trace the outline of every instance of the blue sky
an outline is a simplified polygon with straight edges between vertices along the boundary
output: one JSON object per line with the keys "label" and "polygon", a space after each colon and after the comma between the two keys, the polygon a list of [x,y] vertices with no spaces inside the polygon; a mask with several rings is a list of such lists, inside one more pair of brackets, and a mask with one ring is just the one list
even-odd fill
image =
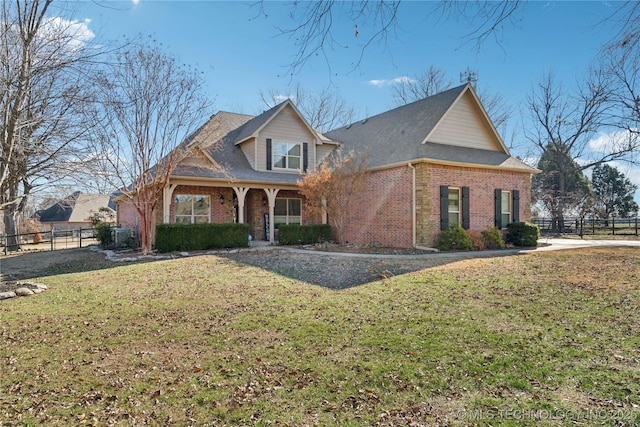
{"label": "blue sky", "polygon": [[[345,46],[329,50],[331,70],[323,57],[311,61],[292,78],[312,92],[331,85],[363,115],[379,113],[393,106],[390,82],[399,77],[416,75],[433,65],[446,71],[454,83],[458,84],[459,74],[468,67],[479,73],[478,88],[501,93],[514,104],[520,102],[545,70],[553,69],[562,80],[571,85],[594,58],[600,46],[614,35],[610,26],[597,25],[615,10],[618,4],[609,2],[529,2],[515,25],[508,25],[498,35],[500,45],[490,38],[478,50],[473,43],[465,43],[464,35],[471,29],[453,20],[426,18],[435,3],[407,1],[401,5],[396,34],[389,38],[386,45],[374,44],[367,49],[359,66],[353,69],[367,35],[367,22],[358,22],[359,36],[355,38],[354,23],[337,17],[334,23]],[[251,2],[195,1],[151,1],[125,2],[102,1],[77,3],[73,18],[85,21],[99,39],[114,39],[123,35],[152,34],[170,52],[204,72],[208,83],[208,92],[215,102],[215,109],[254,113],[264,109],[259,92],[278,88],[285,95],[291,80],[286,67],[296,52],[296,46],[287,36],[279,36],[278,27],[289,28],[295,23],[288,17],[292,9],[289,2],[263,2],[263,12]],[[390,83],[374,85],[372,81]]]}
{"label": "blue sky", "polygon": [[[264,1],[261,8],[252,1],[111,1],[97,0],[74,3],[68,17],[85,23],[99,41],[140,34],[151,35],[171,53],[205,73],[208,94],[214,102],[212,114],[220,110],[257,114],[266,109],[259,93],[276,90],[286,97],[290,83],[300,83],[307,91],[318,92],[327,87],[337,90],[342,97],[354,106],[360,117],[377,114],[393,107],[392,86],[396,79],[415,76],[432,66],[444,70],[454,85],[458,85],[460,73],[469,68],[478,73],[478,92],[500,93],[512,107],[511,127],[517,127],[524,112],[524,101],[544,72],[553,70],[559,80],[570,88],[586,73],[602,45],[617,35],[611,21],[604,22],[622,3],[606,1],[529,1],[518,15],[479,47],[464,37],[473,28],[460,22],[431,14],[437,2],[405,1],[401,4],[396,31],[383,43],[374,43],[365,50],[361,62],[357,64],[370,29],[367,22],[354,22],[339,13],[333,18],[340,44],[328,49],[329,64],[322,56],[310,61],[293,76],[289,75],[287,66],[297,51],[294,41],[280,33],[279,28],[290,28],[296,24],[291,18],[291,2]],[[635,182],[640,185],[640,172],[620,167]],[[355,23],[360,34],[355,37]]]}

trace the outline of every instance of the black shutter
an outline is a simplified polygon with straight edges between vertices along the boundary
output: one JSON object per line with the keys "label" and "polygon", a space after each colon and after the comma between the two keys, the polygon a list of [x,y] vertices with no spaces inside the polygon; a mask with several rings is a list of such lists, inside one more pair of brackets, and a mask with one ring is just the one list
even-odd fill
{"label": "black shutter", "polygon": [[462,227],[467,230],[470,228],[470,221],[469,202],[470,196],[469,187],[462,187],[462,202],[461,206],[462,212]]}
{"label": "black shutter", "polygon": [[303,144],[303,172],[305,172],[306,174],[308,167],[308,144],[309,143],[305,142]]}
{"label": "black shutter", "polygon": [[502,193],[502,189],[495,189],[494,194],[494,224],[498,229],[502,229],[502,219],[501,221],[502,213],[501,199]]}
{"label": "black shutter", "polygon": [[266,156],[266,169],[268,170],[272,170],[272,139],[268,138],[266,140],[266,151],[267,149]]}
{"label": "black shutter", "polygon": [[440,230],[445,230],[449,227],[448,221],[449,223],[448,216],[448,186],[440,186]]}
{"label": "black shutter", "polygon": [[518,222],[520,221],[519,214],[519,190],[513,190],[512,193],[512,197],[513,201],[512,206],[512,216],[513,222]]}

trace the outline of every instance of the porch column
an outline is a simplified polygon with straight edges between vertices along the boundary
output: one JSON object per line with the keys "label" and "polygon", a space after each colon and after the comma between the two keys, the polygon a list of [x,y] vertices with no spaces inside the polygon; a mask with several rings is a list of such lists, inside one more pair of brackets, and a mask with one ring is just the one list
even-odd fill
{"label": "porch column", "polygon": [[236,193],[238,205],[237,210],[238,208],[238,223],[244,223],[244,210],[245,198],[249,188],[243,187],[233,187],[234,192]]}
{"label": "porch column", "polygon": [[274,238],[274,229],[275,231],[274,218],[275,204],[276,196],[280,189],[263,189],[267,195],[269,206],[269,226],[270,224],[269,231],[269,242],[275,243]]}
{"label": "porch column", "polygon": [[174,191],[178,184],[169,184],[163,188],[163,223],[170,223],[170,208],[172,197]]}

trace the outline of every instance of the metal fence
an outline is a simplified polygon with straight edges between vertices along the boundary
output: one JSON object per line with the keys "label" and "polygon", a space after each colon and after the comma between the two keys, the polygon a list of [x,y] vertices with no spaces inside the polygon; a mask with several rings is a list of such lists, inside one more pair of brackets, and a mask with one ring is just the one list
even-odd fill
{"label": "metal fence", "polygon": [[618,218],[612,217],[608,219],[594,218],[564,218],[564,227],[558,227],[557,221],[554,228],[554,220],[551,218],[533,217],[530,221],[538,226],[542,234],[559,233],[582,235],[630,235],[639,236],[639,222],[638,217],[632,218]]}
{"label": "metal fence", "polygon": [[80,228],[73,230],[55,230],[16,234],[17,235],[0,235],[0,250],[6,255],[9,249],[7,245],[8,240],[12,240],[17,237],[18,245],[24,250],[35,250],[42,251],[77,248],[85,247],[92,244],[97,244],[93,228]]}

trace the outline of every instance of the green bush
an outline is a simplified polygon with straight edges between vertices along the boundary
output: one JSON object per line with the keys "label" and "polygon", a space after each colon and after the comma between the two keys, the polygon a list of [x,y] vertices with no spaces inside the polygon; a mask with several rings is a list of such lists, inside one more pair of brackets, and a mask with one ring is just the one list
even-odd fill
{"label": "green bush", "polygon": [[248,247],[249,224],[225,223],[202,223],[200,224],[160,224],[156,225],[155,247],[160,252],[185,251],[203,250],[220,248],[243,247]]}
{"label": "green bush", "polygon": [[101,249],[105,249],[112,248],[114,244],[113,234],[113,230],[109,223],[100,222],[93,225],[94,234],[98,242],[98,244]]}
{"label": "green bush", "polygon": [[319,224],[297,225],[292,224],[288,225],[284,224],[279,224],[279,244],[284,245],[310,244],[326,242],[332,240],[331,227],[327,224]]}
{"label": "green bush", "polygon": [[502,232],[496,227],[493,227],[481,232],[484,241],[484,245],[485,249],[505,249],[505,243],[502,236]]}
{"label": "green bush", "polygon": [[448,229],[441,232],[439,238],[437,245],[438,249],[443,251],[460,250],[468,251],[473,250],[473,243],[471,238],[461,226],[457,224],[452,224]]}
{"label": "green bush", "polygon": [[523,222],[515,222],[507,225],[507,230],[506,240],[507,242],[516,246],[537,246],[537,241],[540,235],[538,226],[534,224]]}

